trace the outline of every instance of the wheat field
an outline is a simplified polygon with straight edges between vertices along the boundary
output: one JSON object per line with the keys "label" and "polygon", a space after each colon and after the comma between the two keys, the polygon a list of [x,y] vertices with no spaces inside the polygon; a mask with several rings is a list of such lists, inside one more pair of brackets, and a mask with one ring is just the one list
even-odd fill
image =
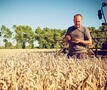
{"label": "wheat field", "polygon": [[73,59],[72,58],[68,59],[65,55],[56,56],[55,53],[46,53],[42,51],[32,50],[20,50],[22,49],[17,50],[13,49],[9,50],[1,49],[0,52],[0,90],[107,90],[107,59],[103,60],[95,58],[96,57],[92,58],[83,60]]}

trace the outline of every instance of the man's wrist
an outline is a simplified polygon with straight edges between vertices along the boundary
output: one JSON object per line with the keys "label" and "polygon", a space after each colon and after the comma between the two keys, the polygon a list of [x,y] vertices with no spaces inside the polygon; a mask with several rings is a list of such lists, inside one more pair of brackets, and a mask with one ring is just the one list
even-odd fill
{"label": "man's wrist", "polygon": [[83,40],[80,40],[79,43],[83,43]]}

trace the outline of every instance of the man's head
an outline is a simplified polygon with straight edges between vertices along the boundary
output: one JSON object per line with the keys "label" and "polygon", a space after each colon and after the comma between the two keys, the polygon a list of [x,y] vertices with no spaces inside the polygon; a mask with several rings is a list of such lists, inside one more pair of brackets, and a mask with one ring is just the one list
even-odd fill
{"label": "man's head", "polygon": [[81,14],[78,14],[74,15],[74,23],[75,27],[80,28],[82,23],[82,15]]}

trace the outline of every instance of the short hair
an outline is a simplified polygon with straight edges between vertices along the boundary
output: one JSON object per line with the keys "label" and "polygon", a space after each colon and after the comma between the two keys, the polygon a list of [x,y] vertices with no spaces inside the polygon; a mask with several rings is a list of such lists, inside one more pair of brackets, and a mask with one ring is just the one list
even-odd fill
{"label": "short hair", "polygon": [[75,16],[74,14],[74,18],[78,16],[81,16],[81,18],[84,17],[80,14],[76,14]]}

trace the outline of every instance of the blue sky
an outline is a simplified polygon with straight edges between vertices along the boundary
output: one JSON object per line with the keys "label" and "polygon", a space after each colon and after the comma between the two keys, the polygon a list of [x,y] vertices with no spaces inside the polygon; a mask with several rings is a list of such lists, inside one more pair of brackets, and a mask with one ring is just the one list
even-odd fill
{"label": "blue sky", "polygon": [[[53,28],[67,29],[68,27],[73,25],[73,16],[78,13],[82,14],[83,16],[83,25],[86,26],[92,26],[98,28],[104,20],[99,20],[97,16],[97,11],[100,9],[101,5],[102,2],[106,2],[107,4],[107,0],[0,0],[0,28],[2,25],[6,25],[6,26],[11,29],[13,24],[18,25],[27,25],[31,26],[34,31],[38,26],[42,28],[46,27]],[[107,7],[104,7],[104,10],[106,14],[107,12]],[[107,14],[106,17],[107,19]]]}

